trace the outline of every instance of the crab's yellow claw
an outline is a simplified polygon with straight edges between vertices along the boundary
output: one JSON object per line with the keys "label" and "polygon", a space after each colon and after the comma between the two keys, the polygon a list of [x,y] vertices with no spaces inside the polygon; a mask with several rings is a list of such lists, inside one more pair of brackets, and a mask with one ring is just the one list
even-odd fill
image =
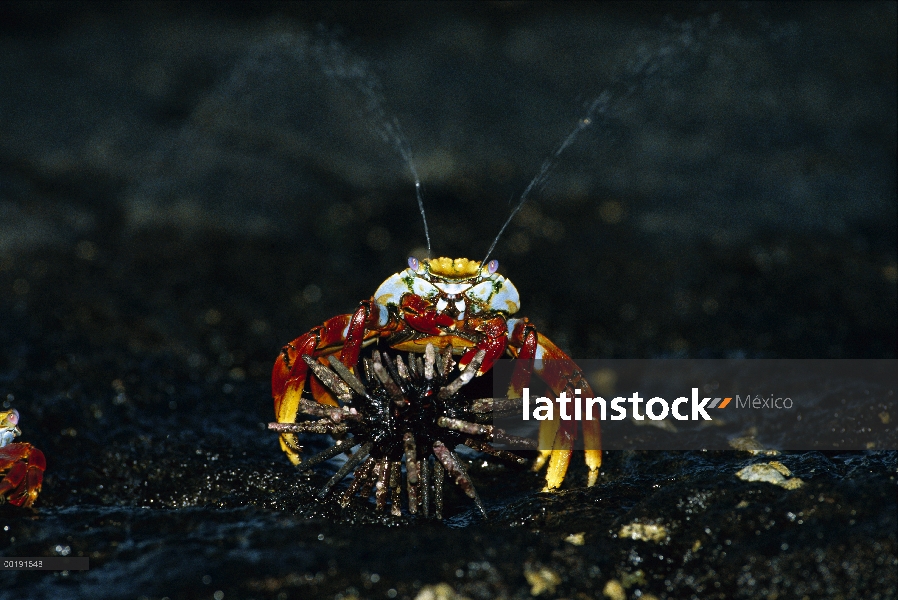
{"label": "crab's yellow claw", "polygon": [[585,461],[589,470],[587,485],[591,487],[596,483],[602,462],[600,421],[595,420],[583,422],[584,441],[585,451]]}
{"label": "crab's yellow claw", "polygon": [[[302,388],[298,389],[292,387],[287,389],[283,396],[283,400],[279,407],[281,410],[278,417],[279,422],[294,422],[302,392]],[[302,462],[301,455],[302,448],[298,443],[297,437],[295,433],[282,433],[279,437],[280,447],[286,454],[292,464],[297,465]]]}
{"label": "crab's yellow claw", "polygon": [[542,491],[549,491],[559,488],[564,479],[570,462],[577,430],[571,427],[571,422],[561,422],[559,413],[555,413],[553,419],[541,422],[539,437],[539,448],[552,448],[548,450],[541,450],[534,465],[534,470],[541,468],[547,460],[549,464],[546,475],[546,485]]}
{"label": "crab's yellow claw", "polygon": [[556,418],[544,421],[540,424],[538,441],[539,453],[534,462],[532,468],[533,471],[539,471],[547,462],[552,452],[551,448],[553,447],[560,423],[556,414]]}
{"label": "crab's yellow claw", "polygon": [[549,464],[546,475],[546,485],[543,491],[549,491],[559,488],[565,477],[573,451],[574,439],[564,428],[560,428],[556,436],[553,448],[550,452],[550,457]]}
{"label": "crab's yellow claw", "polygon": [[[593,392],[581,369],[549,339],[536,331],[534,326],[526,319],[518,319],[512,329],[511,344],[519,352],[515,355],[519,362],[513,377],[511,386],[514,392],[524,389],[528,383],[530,367],[526,361],[531,360],[532,372],[540,377],[558,398],[564,392],[570,398],[592,397]],[[572,418],[566,416],[561,420],[561,410],[553,413],[553,419],[541,422],[538,443],[539,453],[532,466],[536,472],[548,464],[545,491],[558,488],[565,477],[580,424],[579,416]],[[601,461],[601,444],[600,421],[596,420],[582,421],[585,460],[589,470],[588,485],[592,486],[597,482]]]}
{"label": "crab's yellow claw", "polygon": [[[303,387],[301,383],[299,386],[292,385],[286,387],[276,407],[276,415],[279,422],[294,423],[302,393]],[[286,453],[288,458],[292,464],[297,465],[301,463],[301,447],[297,442],[297,437],[295,433],[282,433],[279,438],[280,447]]]}
{"label": "crab's yellow claw", "polygon": [[[275,414],[278,423],[295,423],[302,397],[307,384],[311,395],[320,405],[339,406],[330,393],[315,379],[308,379],[308,365],[302,357],[307,356],[319,358],[341,351],[344,332],[348,329],[352,319],[362,313],[339,315],[328,320],[283,347],[280,354],[274,364],[272,372],[272,388]],[[285,432],[280,434],[280,447],[287,455],[292,464],[297,465],[302,462],[301,455],[302,450],[296,433]]]}
{"label": "crab's yellow claw", "polygon": [[279,440],[281,449],[287,454],[288,458],[292,464],[297,465],[302,462],[300,454],[297,446],[294,447],[296,435],[291,433],[285,433],[280,436]]}

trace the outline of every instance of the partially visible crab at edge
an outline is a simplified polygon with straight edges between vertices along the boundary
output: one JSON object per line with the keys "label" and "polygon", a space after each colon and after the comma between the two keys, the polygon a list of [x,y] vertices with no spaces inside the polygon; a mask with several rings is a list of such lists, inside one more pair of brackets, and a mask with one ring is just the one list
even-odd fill
{"label": "partially visible crab at edge", "polygon": [[41,489],[46,462],[43,452],[28,443],[18,443],[11,441],[22,433],[18,426],[20,413],[15,409],[0,412],[0,504],[7,501],[12,505],[31,508]]}

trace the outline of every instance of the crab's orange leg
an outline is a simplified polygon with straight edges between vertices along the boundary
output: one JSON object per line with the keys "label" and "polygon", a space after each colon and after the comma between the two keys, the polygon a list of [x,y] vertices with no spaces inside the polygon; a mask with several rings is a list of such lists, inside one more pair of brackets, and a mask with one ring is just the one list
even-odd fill
{"label": "crab's orange leg", "polygon": [[0,449],[0,474],[6,472],[6,476],[0,481],[0,499],[8,494],[8,501],[15,506],[30,507],[37,497],[42,485],[43,474],[46,468],[46,461],[42,452],[30,444],[26,443],[12,443]]}
{"label": "crab's orange leg", "polygon": [[[517,357],[519,362],[516,366],[509,395],[518,398],[528,381],[532,368],[557,396],[563,391],[573,398],[577,389],[581,397],[592,396],[592,390],[577,365],[549,339],[538,332],[527,319],[522,319],[514,328],[510,345],[517,350]],[[546,490],[554,489],[560,486],[567,472],[577,434],[577,420],[560,420],[560,415],[556,413],[553,420],[541,423],[539,446],[547,449],[541,450],[534,464],[534,470],[539,470],[548,460],[549,464],[546,479]],[[589,470],[588,485],[592,486],[596,482],[601,464],[601,437],[599,420],[583,421],[584,429],[585,459]],[[539,362],[534,361],[539,356]]]}
{"label": "crab's orange leg", "polygon": [[[272,371],[272,386],[276,418],[279,423],[295,423],[299,405],[308,376],[308,366],[302,359],[303,354],[318,358],[340,352],[340,361],[349,366],[355,366],[363,343],[388,331],[377,327],[378,307],[369,300],[363,301],[355,313],[336,316],[326,321],[283,347]],[[280,440],[282,448],[294,464],[301,463],[300,448],[293,433],[282,433]],[[317,402],[334,406],[339,405],[331,394],[313,377],[310,384],[310,391]]]}
{"label": "crab's orange leg", "polygon": [[[575,391],[579,389],[579,397],[592,397],[593,393],[589,384],[576,364],[549,339],[539,333],[538,345],[542,353],[542,369],[537,366],[535,370],[557,395],[565,390],[569,397],[574,397]],[[577,420],[560,421],[552,448],[547,476],[547,489],[554,489],[560,485],[566,473],[577,430]],[[583,426],[585,453],[585,461],[589,470],[588,485],[593,486],[597,480],[602,460],[600,422],[596,420],[583,420]]]}

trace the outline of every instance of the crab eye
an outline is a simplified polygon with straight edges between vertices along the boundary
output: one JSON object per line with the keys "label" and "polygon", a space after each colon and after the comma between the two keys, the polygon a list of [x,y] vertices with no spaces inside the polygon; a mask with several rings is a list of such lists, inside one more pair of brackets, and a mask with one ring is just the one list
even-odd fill
{"label": "crab eye", "polygon": [[418,271],[419,267],[419,261],[414,257],[409,257],[408,260],[408,264],[411,269],[416,272]]}
{"label": "crab eye", "polygon": [[16,425],[19,420],[19,416],[18,411],[14,409],[8,414],[7,419],[12,425]]}
{"label": "crab eye", "polygon": [[494,259],[488,263],[488,270],[490,274],[491,274],[495,273],[498,269],[499,264],[498,260]]}

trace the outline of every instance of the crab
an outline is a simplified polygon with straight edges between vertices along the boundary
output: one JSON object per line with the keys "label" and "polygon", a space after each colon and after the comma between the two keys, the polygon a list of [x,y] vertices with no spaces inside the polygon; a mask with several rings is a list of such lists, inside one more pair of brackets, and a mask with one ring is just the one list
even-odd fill
{"label": "crab", "polygon": [[[296,433],[313,431],[310,424],[296,424],[298,414],[326,417],[315,432],[346,435],[346,423],[363,418],[346,403],[345,389],[358,368],[361,348],[373,345],[408,354],[410,363],[417,360],[412,355],[445,356],[442,366],[457,356],[457,368],[468,381],[489,371],[500,357],[515,358],[513,375],[506,394],[509,401],[518,400],[534,372],[556,394],[592,394],[591,389],[578,366],[526,318],[511,318],[520,309],[519,293],[511,281],[498,273],[498,260],[478,262],[463,258],[440,258],[428,259],[409,258],[406,269],[387,278],[370,299],[362,301],[354,313],[335,316],[284,346],[272,370],[272,386],[277,424],[271,428],[280,432],[280,446],[293,464],[301,465],[302,456]],[[540,450],[532,468],[539,470],[548,463],[545,491],[557,489],[565,478],[578,432],[575,421],[544,421],[540,428]],[[584,442],[589,486],[595,485],[601,464],[601,437],[598,421],[584,421]],[[413,446],[437,457],[446,471],[458,473],[457,482],[465,490],[467,478],[444,443],[440,448],[412,432]],[[437,415],[438,425],[448,430],[477,432],[502,437],[499,432],[486,433],[472,422]],[[311,460],[318,463],[360,444],[352,438],[340,440],[337,445]],[[363,445],[337,474],[341,480],[372,451],[372,446]],[[416,468],[406,453],[406,471],[410,476]],[[383,472],[376,479],[386,485],[392,477]],[[481,439],[474,442],[485,452],[488,445]],[[333,394],[343,395],[343,408]],[[369,390],[363,387],[355,393],[368,394]],[[333,382],[335,371],[342,381]],[[324,493],[337,482],[332,480]],[[426,394],[440,392],[435,387]],[[383,362],[391,362],[383,353]]]}
{"label": "crab", "polygon": [[0,412],[0,503],[8,501],[12,506],[31,507],[40,492],[46,463],[43,453],[29,443],[15,443],[11,441],[22,433],[18,426],[20,413],[15,409]]}

